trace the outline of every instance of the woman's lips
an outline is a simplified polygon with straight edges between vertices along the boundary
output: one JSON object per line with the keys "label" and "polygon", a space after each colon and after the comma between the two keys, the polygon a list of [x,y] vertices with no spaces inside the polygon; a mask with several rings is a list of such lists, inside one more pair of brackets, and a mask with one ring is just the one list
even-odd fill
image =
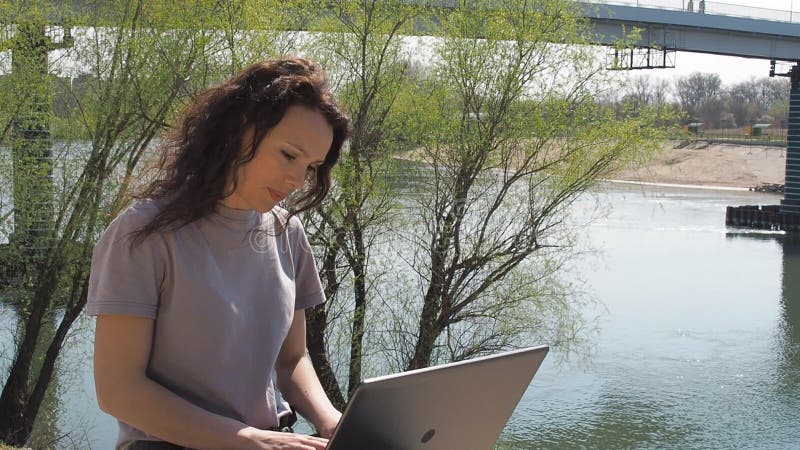
{"label": "woman's lips", "polygon": [[274,200],[277,202],[281,201],[285,196],[287,194],[277,191],[276,191],[268,187],[268,191]]}

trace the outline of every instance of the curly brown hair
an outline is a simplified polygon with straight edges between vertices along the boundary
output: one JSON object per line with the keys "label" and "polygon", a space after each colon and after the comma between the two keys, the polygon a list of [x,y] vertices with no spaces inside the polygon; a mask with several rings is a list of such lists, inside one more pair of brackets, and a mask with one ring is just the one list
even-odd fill
{"label": "curly brown hair", "polygon": [[[203,92],[187,108],[166,134],[161,158],[155,179],[131,197],[135,199],[157,199],[163,201],[159,213],[145,226],[135,233],[137,240],[172,226],[182,226],[200,219],[212,213],[219,202],[232,193],[237,187],[237,169],[253,159],[259,144],[269,130],[278,124],[291,106],[300,105],[319,110],[333,129],[333,140],[324,161],[316,171],[311,171],[290,212],[294,214],[311,209],[321,203],[330,188],[330,172],[340,155],[341,149],[350,132],[349,120],[339,107],[330,92],[326,77],[318,65],[302,58],[291,58],[252,64],[230,79]],[[252,142],[243,142],[245,130],[254,129]]]}

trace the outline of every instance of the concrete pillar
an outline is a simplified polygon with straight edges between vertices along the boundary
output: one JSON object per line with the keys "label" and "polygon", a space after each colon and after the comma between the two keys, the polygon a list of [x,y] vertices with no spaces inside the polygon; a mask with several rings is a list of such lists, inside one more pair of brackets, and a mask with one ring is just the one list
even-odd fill
{"label": "concrete pillar", "polygon": [[789,107],[787,141],[786,162],[786,181],[784,198],[781,202],[781,212],[785,214],[800,214],[800,65],[795,65],[790,72],[791,86]]}

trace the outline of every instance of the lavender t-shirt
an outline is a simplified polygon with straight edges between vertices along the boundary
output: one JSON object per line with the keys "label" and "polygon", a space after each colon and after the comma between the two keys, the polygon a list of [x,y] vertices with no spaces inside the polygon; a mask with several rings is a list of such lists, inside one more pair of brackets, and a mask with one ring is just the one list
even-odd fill
{"label": "lavender t-shirt", "polygon": [[[214,214],[178,229],[151,235],[131,249],[130,234],[148,223],[160,209],[156,201],[139,201],[123,212],[108,227],[94,248],[86,312],[91,315],[129,315],[155,319],[153,341],[147,375],[185,399],[207,410],[262,429],[278,426],[272,375],[276,358],[289,329],[295,311],[323,303],[324,296],[308,241],[298,218],[292,217],[286,227],[276,226],[276,216],[285,224],[286,212],[277,207],[267,214],[231,209],[220,205]],[[118,448],[132,439],[158,440],[120,421]]]}

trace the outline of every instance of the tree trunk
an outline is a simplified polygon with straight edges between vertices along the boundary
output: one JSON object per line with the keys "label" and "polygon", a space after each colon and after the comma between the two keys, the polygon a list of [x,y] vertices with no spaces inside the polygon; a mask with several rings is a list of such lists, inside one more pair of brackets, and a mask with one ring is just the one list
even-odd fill
{"label": "tree trunk", "polygon": [[419,325],[419,332],[413,357],[407,366],[407,370],[413,370],[428,367],[430,364],[435,342],[442,330],[438,320],[438,301],[426,301],[420,318]]}
{"label": "tree trunk", "polygon": [[419,319],[419,332],[413,356],[406,369],[411,370],[428,367],[430,362],[436,340],[443,329],[440,318],[443,306],[442,302],[446,288],[447,274],[445,268],[448,253],[452,246],[453,236],[453,226],[455,219],[452,212],[442,211],[437,222],[438,236],[432,243],[431,254],[431,276],[428,288],[424,298],[423,309]]}
{"label": "tree trunk", "polygon": [[330,400],[337,409],[342,410],[346,405],[346,401],[339,386],[327,356],[325,341],[325,332],[327,325],[327,313],[324,304],[315,308],[307,310],[307,349],[313,365],[323,387]]}
{"label": "tree trunk", "polygon": [[[75,298],[75,303],[68,305],[63,317],[47,349],[42,366],[38,374],[25,411],[31,430],[39,411],[55,372],[57,359],[61,352],[63,344],[72,325],[79,316],[86,302],[88,285],[88,275],[84,275],[84,271],[79,271],[74,278],[73,288],[71,297]],[[29,431],[26,440],[31,436]]]}
{"label": "tree trunk", "polygon": [[[346,402],[328,358],[325,342],[325,338],[328,322],[326,305],[321,305],[307,311],[306,324],[307,349],[313,365],[322,385],[331,401],[336,408],[341,410],[345,407]],[[329,302],[335,297],[339,285],[336,272],[336,260],[340,246],[335,242],[331,246],[327,247],[321,272],[322,278],[325,282],[325,297]]]}
{"label": "tree trunk", "polygon": [[29,382],[34,354],[41,330],[44,317],[50,306],[60,270],[52,264],[43,267],[39,286],[33,298],[33,306],[25,324],[25,334],[16,354],[0,399],[0,440],[13,445],[21,445],[26,442],[32,430],[35,414],[30,414],[29,407]]}
{"label": "tree trunk", "polygon": [[356,254],[351,263],[354,276],[354,312],[351,337],[349,369],[348,392],[348,397],[361,381],[362,373],[363,341],[365,330],[367,303],[366,280],[366,252],[363,237],[363,232],[357,219],[353,225],[353,231]]}

